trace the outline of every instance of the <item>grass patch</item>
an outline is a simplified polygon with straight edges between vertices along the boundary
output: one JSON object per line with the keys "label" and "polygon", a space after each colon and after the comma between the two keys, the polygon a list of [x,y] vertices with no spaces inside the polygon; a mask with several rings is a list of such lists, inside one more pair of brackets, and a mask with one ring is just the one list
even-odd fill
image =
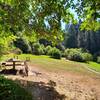
{"label": "grass patch", "polygon": [[38,67],[42,68],[46,70],[53,71],[65,71],[65,72],[69,71],[77,73],[87,73],[88,71],[84,68],[82,63],[72,61],[68,61],[65,59],[60,59],[62,60],[56,59],[54,59],[48,56],[43,55],[39,56],[28,54],[21,54],[23,55],[19,55],[19,59],[21,59],[25,60],[27,58],[25,57],[30,57],[32,64]]}
{"label": "grass patch", "polygon": [[32,97],[25,89],[21,87],[17,84],[11,80],[7,79],[2,76],[0,76],[0,100],[32,100]]}
{"label": "grass patch", "polygon": [[100,64],[95,62],[89,62],[88,66],[89,64],[89,68],[90,68],[98,72],[100,72]]}
{"label": "grass patch", "polygon": [[[61,59],[61,60],[50,58],[49,56],[41,55],[40,56],[29,54],[20,54],[22,55],[17,55],[19,59],[25,60],[27,58],[25,57],[30,57],[31,63],[36,66],[50,71],[63,71],[67,72],[68,71],[76,73],[90,74],[90,72],[85,68],[83,67],[85,66],[89,66],[85,63],[82,63],[73,61],[69,61],[65,59]],[[14,54],[9,54],[11,55],[4,55],[2,58],[2,60],[5,60],[9,58],[13,58]],[[98,68],[99,70],[99,65]]]}

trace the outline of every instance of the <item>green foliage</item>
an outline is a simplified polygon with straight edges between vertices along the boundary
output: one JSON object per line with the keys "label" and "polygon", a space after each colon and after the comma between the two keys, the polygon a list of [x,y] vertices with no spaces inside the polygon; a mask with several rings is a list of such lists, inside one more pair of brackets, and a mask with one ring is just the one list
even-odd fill
{"label": "green foliage", "polygon": [[98,57],[97,58],[97,63],[100,63],[100,56]]}
{"label": "green foliage", "polygon": [[13,40],[17,39],[16,38],[14,35],[7,33],[9,34],[7,34],[3,32],[1,32],[0,35],[0,55],[7,53],[10,49],[10,46]]}
{"label": "green foliage", "polygon": [[18,38],[18,40],[17,38],[15,42],[14,40],[14,44],[17,48],[22,49],[20,50],[24,53],[31,53],[31,48],[28,41],[24,38]]}
{"label": "green foliage", "polygon": [[[72,25],[74,24],[67,25],[66,31],[64,37],[64,42],[63,42],[65,47],[68,48],[78,48],[76,47],[81,48],[82,48],[86,49],[93,54],[99,51],[100,49],[100,44],[99,46],[100,42],[100,33],[99,35],[100,31],[100,30],[96,31],[97,32],[92,31],[82,30],[84,31],[80,30],[80,26],[81,20],[78,21],[80,22],[76,25]],[[92,26],[90,23],[89,24]]]}
{"label": "green foliage", "polygon": [[22,54],[22,50],[18,48],[15,48],[12,52],[15,54],[19,54],[17,55]]}
{"label": "green foliage", "polygon": [[100,72],[100,63],[93,62],[89,62],[88,65],[88,67],[92,69],[93,70],[98,71],[96,72]]}
{"label": "green foliage", "polygon": [[[62,35],[63,35],[60,29],[61,27],[61,19],[65,17],[66,17],[66,13],[68,18],[69,14],[70,16],[70,12],[65,9],[67,9],[71,6],[69,5],[72,1],[68,1],[71,2],[67,4],[66,3],[66,1],[62,0],[63,1],[51,0],[33,0],[35,1],[29,0],[1,0],[0,3],[0,14],[1,12],[2,16],[0,16],[0,22],[2,23],[1,25],[3,26],[2,30],[6,31],[10,31],[15,34],[23,32],[26,34],[26,33],[30,33],[29,34],[28,40],[30,37],[30,41],[34,42],[33,41],[33,37],[35,37],[39,38],[44,37],[46,38],[59,41],[63,39]],[[45,20],[48,24],[48,27],[44,22]],[[66,20],[70,22],[69,19],[66,18]],[[66,4],[66,7],[64,6]],[[69,13],[67,13],[68,11]],[[57,41],[53,41],[55,42]]]}
{"label": "green foliage", "polygon": [[74,60],[74,56],[77,56],[79,54],[80,56],[80,53],[81,49],[75,49],[71,48],[73,49],[67,49],[65,50],[65,54],[66,58],[70,60]]}
{"label": "green foliage", "polygon": [[83,22],[81,28],[82,30],[86,29],[87,30],[91,30],[95,31],[100,29],[100,19],[99,21],[100,15],[99,10],[100,12],[100,5],[99,7],[100,3],[99,5],[100,1],[98,0],[77,0],[77,1],[74,5],[73,3],[74,6],[73,7],[77,13],[79,17],[83,19]]}
{"label": "green foliage", "polygon": [[4,47],[3,49],[3,45],[0,41],[0,58],[2,55],[3,51]]}
{"label": "green foliage", "polygon": [[58,49],[54,47],[55,48],[51,48],[48,52],[48,56],[49,55],[53,58],[57,59],[61,59],[61,51]]}
{"label": "green foliage", "polygon": [[52,48],[50,45],[46,47],[45,50],[45,54],[48,54],[49,50],[53,49]]}
{"label": "green foliage", "polygon": [[92,54],[88,53],[82,53],[83,60],[86,62],[88,61],[92,61],[93,59],[93,58]]}
{"label": "green foliage", "polygon": [[33,53],[37,55],[43,55],[45,53],[44,49],[45,51],[44,45],[42,45],[38,43],[34,43],[33,46]]}
{"label": "green foliage", "polygon": [[21,87],[17,84],[11,80],[5,79],[4,77],[0,76],[0,99],[3,100],[32,100],[32,96],[27,92],[26,91],[26,90]]}
{"label": "green foliage", "polygon": [[76,49],[78,48],[74,49],[66,49],[65,52],[65,57],[70,60],[82,62],[91,61],[93,58],[91,54],[89,53],[85,53],[84,50],[80,49]]}

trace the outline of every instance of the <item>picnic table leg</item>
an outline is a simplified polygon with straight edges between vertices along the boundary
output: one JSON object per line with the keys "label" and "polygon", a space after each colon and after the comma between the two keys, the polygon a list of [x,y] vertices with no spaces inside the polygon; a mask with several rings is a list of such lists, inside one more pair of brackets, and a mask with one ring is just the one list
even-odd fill
{"label": "picnic table leg", "polygon": [[13,70],[15,70],[15,62],[13,60]]}

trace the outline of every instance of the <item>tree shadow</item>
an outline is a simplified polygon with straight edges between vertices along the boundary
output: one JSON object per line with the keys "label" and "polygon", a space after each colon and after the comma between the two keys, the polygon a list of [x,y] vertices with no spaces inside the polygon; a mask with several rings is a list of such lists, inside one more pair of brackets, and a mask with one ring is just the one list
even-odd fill
{"label": "tree shadow", "polygon": [[17,70],[15,69],[16,70],[10,69],[4,69],[0,71],[0,74],[11,75],[16,75],[17,74]]}
{"label": "tree shadow", "polygon": [[50,80],[48,83],[40,82],[35,82],[23,80],[15,80],[15,82],[17,82],[19,84],[31,93],[32,93],[33,99],[34,100],[65,100],[66,96],[62,94],[59,94],[59,92],[57,92],[55,88],[56,84],[55,82]]}
{"label": "tree shadow", "polygon": [[[4,69],[0,71],[0,74],[7,75],[18,75],[23,76],[21,77],[27,76],[25,71],[22,69],[19,70],[15,69]],[[36,74],[38,74],[37,72]],[[40,74],[40,73],[39,72],[39,74]]]}

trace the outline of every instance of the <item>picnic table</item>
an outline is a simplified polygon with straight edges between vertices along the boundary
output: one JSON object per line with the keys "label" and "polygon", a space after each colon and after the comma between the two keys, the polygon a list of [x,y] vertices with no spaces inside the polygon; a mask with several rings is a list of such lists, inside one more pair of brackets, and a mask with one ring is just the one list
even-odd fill
{"label": "picnic table", "polygon": [[21,68],[19,71],[27,76],[28,76],[28,66],[27,61],[29,60],[24,60],[26,61],[13,58],[12,58],[8,59],[8,60],[4,62],[3,61],[1,65],[4,67],[8,66],[12,66],[13,68],[12,69],[13,71],[17,69],[14,67],[18,66],[22,66],[22,70]]}
{"label": "picnic table", "polygon": [[11,62],[13,67],[13,70],[15,70],[15,66],[18,64],[15,64],[19,62],[20,64],[18,65],[22,65],[22,63],[26,62],[24,61],[23,61],[13,58],[9,59],[4,63],[9,62]]}

